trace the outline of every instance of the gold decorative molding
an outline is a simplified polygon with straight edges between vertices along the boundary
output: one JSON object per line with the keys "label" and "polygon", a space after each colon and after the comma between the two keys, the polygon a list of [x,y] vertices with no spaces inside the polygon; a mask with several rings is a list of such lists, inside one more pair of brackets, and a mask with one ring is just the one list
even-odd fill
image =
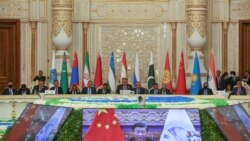
{"label": "gold decorative molding", "polygon": [[192,37],[190,36],[192,35],[194,31],[198,31],[202,38],[204,38],[205,37],[207,33],[206,28],[206,19],[205,15],[201,14],[191,14],[193,15],[188,15],[187,31],[187,33],[188,37]]}

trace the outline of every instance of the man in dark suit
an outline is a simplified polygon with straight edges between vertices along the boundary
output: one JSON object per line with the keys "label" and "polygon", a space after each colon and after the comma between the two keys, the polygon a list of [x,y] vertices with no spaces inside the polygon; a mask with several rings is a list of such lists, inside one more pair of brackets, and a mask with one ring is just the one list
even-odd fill
{"label": "man in dark suit", "polygon": [[160,90],[161,94],[172,94],[170,90],[165,86],[167,85],[162,83],[162,88]]}
{"label": "man in dark suit", "polygon": [[5,89],[4,90],[3,94],[6,95],[12,95],[17,94],[17,90],[14,88],[13,87],[13,82],[12,81],[8,81],[8,87]]}
{"label": "man in dark suit", "polygon": [[203,88],[200,89],[198,93],[198,95],[213,95],[213,93],[212,89],[208,88],[208,83],[206,82],[203,83]]}
{"label": "man in dark suit", "polygon": [[243,87],[242,86],[242,82],[240,81],[237,82],[237,87],[233,88],[232,95],[246,95],[247,93],[245,88]]}
{"label": "man in dark suit", "polygon": [[70,86],[72,87],[68,89],[68,94],[80,94],[80,90],[75,83],[74,85]]}
{"label": "man in dark suit", "polygon": [[30,89],[26,87],[26,84],[21,84],[21,88],[18,89],[18,94],[23,95],[29,95],[30,93]]}
{"label": "man in dark suit", "polygon": [[229,82],[232,88],[236,85],[239,80],[240,82],[240,79],[237,75],[236,77],[236,72],[235,71],[231,71],[230,73],[231,77],[229,78]]}
{"label": "man in dark suit", "polygon": [[136,94],[147,94],[148,93],[146,89],[142,87],[141,88],[141,83],[139,80],[136,85],[136,88],[133,89],[135,95]]}
{"label": "man in dark suit", "polygon": [[133,135],[134,136],[127,141],[153,141],[153,139],[149,138],[148,135],[148,129],[147,125],[146,125],[143,123],[135,123],[132,128]]}
{"label": "man in dark suit", "polygon": [[222,79],[221,72],[222,71],[218,70],[216,72],[216,86],[217,90],[224,90],[222,84]]}
{"label": "man in dark suit", "polygon": [[44,81],[43,80],[39,80],[38,85],[34,86],[33,91],[32,89],[32,94],[44,93],[46,89],[47,91],[48,89],[48,87],[46,86],[44,86]]}
{"label": "man in dark suit", "polygon": [[161,89],[159,89],[158,83],[154,83],[153,87],[154,88],[150,90],[150,94],[162,94]]}
{"label": "man in dark suit", "polygon": [[246,71],[245,73],[244,80],[249,86],[250,84],[250,71]]}
{"label": "man in dark suit", "polygon": [[82,94],[96,94],[96,89],[97,88],[93,87],[93,84],[91,80],[89,80],[87,84],[87,87],[83,88],[82,90]]}
{"label": "man in dark suit", "polygon": [[43,71],[41,70],[39,70],[39,75],[38,75],[32,80],[35,81],[39,80],[37,81],[42,80],[44,83],[46,81],[46,77],[44,76],[43,75]]}
{"label": "man in dark suit", "polygon": [[50,90],[55,90],[55,94],[63,94],[63,90],[62,87],[59,86],[59,84],[58,80],[54,80],[54,87],[51,87]]}
{"label": "man in dark suit", "polygon": [[122,84],[118,85],[116,91],[117,94],[120,94],[120,90],[128,90],[133,91],[132,85],[130,84],[128,84],[128,79],[126,78],[122,78]]}
{"label": "man in dark suit", "polygon": [[110,94],[110,89],[107,89],[107,83],[103,83],[102,86],[102,88],[98,89],[98,92],[96,93],[101,94]]}

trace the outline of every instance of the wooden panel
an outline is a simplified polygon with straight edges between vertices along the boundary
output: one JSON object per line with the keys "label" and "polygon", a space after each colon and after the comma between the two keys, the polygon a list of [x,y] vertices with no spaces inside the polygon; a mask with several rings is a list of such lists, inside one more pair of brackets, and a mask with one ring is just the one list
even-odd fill
{"label": "wooden panel", "polygon": [[250,71],[250,39],[250,20],[244,20],[239,22],[239,74],[242,78],[244,76],[244,72],[246,71]]}
{"label": "wooden panel", "polygon": [[14,87],[19,87],[20,83],[20,24],[19,20],[0,20],[0,69],[0,93],[2,93],[3,89],[6,87],[7,81],[12,80],[14,83]]}

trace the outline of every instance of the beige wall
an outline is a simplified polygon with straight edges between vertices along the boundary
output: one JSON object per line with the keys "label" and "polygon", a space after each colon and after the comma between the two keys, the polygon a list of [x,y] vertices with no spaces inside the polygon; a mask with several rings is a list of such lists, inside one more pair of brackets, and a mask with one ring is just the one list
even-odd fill
{"label": "beige wall", "polygon": [[[146,84],[150,50],[154,55],[154,59],[156,72],[158,81],[162,79],[166,51],[168,50],[170,55],[170,61],[172,61],[172,23],[176,23],[176,59],[176,72],[178,75],[179,60],[182,49],[185,54],[185,62],[186,68],[193,64],[187,61],[191,49],[187,46],[186,39],[187,32],[186,27],[187,20],[186,13],[186,5],[188,0],[87,0],[72,0],[73,9],[72,24],[72,33],[73,39],[72,44],[68,50],[70,55],[72,50],[76,50],[78,53],[80,76],[82,75],[83,67],[83,41],[84,35],[83,30],[84,28],[83,23],[88,23],[87,44],[87,48],[90,53],[91,73],[92,81],[94,76],[96,56],[99,50],[102,54],[103,60],[103,80],[107,81],[109,58],[111,51],[114,51],[116,58],[116,72],[118,79],[120,75],[121,60],[122,52],[126,49],[127,56],[129,75],[130,80],[132,80],[134,64],[135,52],[139,53],[141,68],[141,78],[143,83]],[[31,86],[36,84],[32,82],[32,77],[40,69],[44,70],[45,75],[49,75],[50,65],[53,46],[51,39],[52,31],[52,0],[5,0],[0,2],[0,19],[21,19],[21,82],[26,83]],[[216,62],[215,63],[217,69],[222,69],[223,39],[223,29],[227,30],[228,57],[227,71],[234,70],[238,71],[238,20],[243,19],[250,19],[250,0],[207,0],[208,7],[207,26],[208,35],[207,36],[208,40],[206,45],[202,50],[205,57],[204,67],[207,69],[210,49],[212,48],[214,52]],[[32,69],[31,59],[36,61],[35,69]],[[61,72],[61,66],[57,65],[57,71]],[[36,37],[32,40],[33,35],[32,31],[36,33]],[[36,55],[33,54],[34,48],[36,48]],[[57,64],[61,64],[57,59]]]}

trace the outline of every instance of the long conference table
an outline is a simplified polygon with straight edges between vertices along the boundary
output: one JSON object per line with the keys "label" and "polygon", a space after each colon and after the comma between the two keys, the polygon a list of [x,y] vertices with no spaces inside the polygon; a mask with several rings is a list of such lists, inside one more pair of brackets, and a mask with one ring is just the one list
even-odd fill
{"label": "long conference table", "polygon": [[[32,103],[39,100],[58,99],[79,98],[89,99],[98,97],[99,98],[105,98],[110,97],[114,98],[125,97],[124,95],[113,94],[103,95],[92,94],[92,95],[81,94],[73,95],[52,95],[46,94],[44,95],[0,95],[0,119],[18,119],[18,118],[21,114],[27,105],[28,103]],[[230,99],[226,99],[225,96],[221,95],[205,95],[207,96],[199,95],[194,95],[196,96],[190,95],[183,95],[183,96],[196,99],[223,99],[229,102],[232,101],[237,101],[239,104],[240,102],[249,114],[250,114],[250,95],[244,96],[231,96]],[[138,96],[143,96],[141,97],[146,98],[153,95],[141,95],[129,94],[131,95],[126,95],[126,97],[138,98]],[[173,97],[178,95],[157,95],[157,97]]]}

